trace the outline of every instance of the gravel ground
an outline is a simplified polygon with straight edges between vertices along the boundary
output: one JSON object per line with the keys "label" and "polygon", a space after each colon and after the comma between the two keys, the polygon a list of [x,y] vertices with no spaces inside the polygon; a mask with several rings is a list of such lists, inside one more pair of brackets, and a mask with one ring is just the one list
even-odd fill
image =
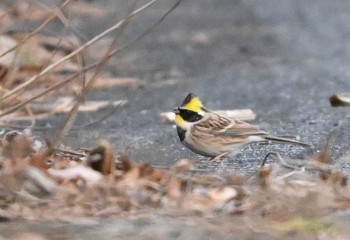
{"label": "gravel ground", "polygon": [[[127,98],[130,103],[108,119],[89,128],[72,131],[66,139],[66,144],[78,146],[94,145],[97,138],[105,138],[113,144],[117,151],[126,151],[137,161],[166,166],[181,158],[192,158],[198,160],[198,168],[224,171],[237,170],[245,172],[255,170],[268,151],[278,152],[284,156],[292,158],[304,158],[320,149],[330,131],[340,125],[341,131],[332,148],[332,156],[346,168],[348,159],[340,159],[349,148],[350,130],[348,119],[349,108],[331,108],[328,99],[333,93],[350,89],[349,72],[348,68],[350,61],[350,46],[347,41],[350,31],[350,2],[343,0],[335,2],[314,0],[306,1],[285,0],[281,1],[270,0],[266,1],[230,1],[212,1],[185,1],[153,32],[113,60],[106,68],[109,73],[117,77],[124,76],[140,78],[143,84],[137,89],[111,89],[107,91],[91,93],[90,98],[111,100]],[[263,146],[255,144],[248,146],[234,158],[226,158],[219,164],[208,163],[205,158],[192,153],[180,144],[174,126],[160,123],[159,113],[168,111],[179,104],[190,90],[202,97],[207,106],[212,109],[232,109],[249,108],[257,113],[256,123],[272,133],[279,135],[299,135],[303,141],[314,145],[313,149],[307,150],[288,145]],[[93,1],[97,6],[104,4],[110,9],[116,9],[116,13],[97,18],[72,18],[71,26],[85,37],[91,37],[98,33],[126,11],[127,7],[125,3],[104,1],[104,3]],[[172,2],[166,1],[154,5],[151,9],[140,16],[128,28],[122,41],[126,42],[149,26],[169,8]],[[77,125],[91,122],[105,112],[101,111],[94,114],[82,114],[78,116]],[[62,118],[55,118],[49,122],[54,126],[61,122]],[[53,24],[52,28],[57,28],[57,24]]]}

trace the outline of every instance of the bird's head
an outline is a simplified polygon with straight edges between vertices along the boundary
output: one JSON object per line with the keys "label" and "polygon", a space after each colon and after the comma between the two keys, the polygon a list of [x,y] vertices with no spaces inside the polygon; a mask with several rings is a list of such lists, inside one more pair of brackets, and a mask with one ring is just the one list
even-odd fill
{"label": "bird's head", "polygon": [[205,114],[205,112],[209,111],[204,107],[199,97],[192,93],[189,93],[180,106],[174,109],[173,110],[176,116],[175,118],[175,122],[177,126],[184,129],[188,129],[190,127],[196,122],[197,122],[203,118]]}

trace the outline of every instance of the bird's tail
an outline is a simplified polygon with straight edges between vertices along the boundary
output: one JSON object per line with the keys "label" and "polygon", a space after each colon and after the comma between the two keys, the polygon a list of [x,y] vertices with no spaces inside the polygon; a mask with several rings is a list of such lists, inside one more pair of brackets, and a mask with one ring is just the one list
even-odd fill
{"label": "bird's tail", "polygon": [[268,136],[263,137],[267,140],[269,140],[282,143],[288,143],[295,144],[305,147],[311,147],[311,145],[306,143],[301,142],[296,140],[289,139],[281,137],[269,136]]}

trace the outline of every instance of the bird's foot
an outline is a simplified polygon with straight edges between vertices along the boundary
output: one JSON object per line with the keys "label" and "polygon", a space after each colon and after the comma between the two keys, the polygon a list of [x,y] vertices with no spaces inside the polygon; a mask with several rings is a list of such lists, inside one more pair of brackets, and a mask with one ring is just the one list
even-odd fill
{"label": "bird's foot", "polygon": [[210,158],[209,162],[210,161],[217,162],[220,162],[221,158],[228,154],[230,152],[224,152],[214,157]]}

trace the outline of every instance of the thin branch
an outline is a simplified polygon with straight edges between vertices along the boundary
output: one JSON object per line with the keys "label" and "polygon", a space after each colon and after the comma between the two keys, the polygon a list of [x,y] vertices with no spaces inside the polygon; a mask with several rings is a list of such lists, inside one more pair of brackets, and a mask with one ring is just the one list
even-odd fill
{"label": "thin branch", "polygon": [[128,21],[136,15],[151,6],[156,0],[152,0],[147,3],[139,8],[130,13],[128,16],[117,23],[100,34],[96,36],[72,52],[56,62],[51,64],[44,69],[39,73],[35,75],[23,83],[16,87],[0,98],[0,102],[1,102],[15,94],[34,83],[36,81],[40,78],[62,63],[66,61],[82,51],[108,34],[115,30],[119,29],[121,27]]}
{"label": "thin branch", "polygon": [[[82,72],[76,72],[61,82],[58,83],[48,88],[44,91],[43,92],[24,101],[16,105],[5,111],[0,114],[0,118],[11,113],[19,109],[30,102],[37,99],[54,90],[63,86],[76,78]],[[166,16],[170,14],[180,3],[183,0],[178,0],[158,21],[149,28],[145,30],[142,34],[132,40],[127,44],[123,47],[112,50],[107,57],[107,59],[111,58],[112,57],[118,53],[130,47],[138,41],[143,37],[149,33],[158,25],[164,20]],[[84,68],[84,72],[86,72],[92,69],[98,65],[98,61]]]}
{"label": "thin branch", "polygon": [[86,154],[71,150],[70,150],[59,148],[58,149],[57,147],[53,149],[55,153],[56,152],[61,152],[65,154],[68,154],[80,157],[86,157]]}
{"label": "thin branch", "polygon": [[[106,63],[109,59],[109,53],[114,47],[117,43],[117,39],[121,36],[125,28],[133,16],[135,16],[134,12],[139,12],[136,10],[132,10],[121,22],[117,29],[119,30],[105,53],[102,58],[98,63],[92,77],[84,87],[77,97],[77,101],[76,102],[69,113],[61,129],[57,134],[55,138],[52,143],[53,148],[58,145],[66,134],[71,128],[77,115],[80,104],[82,103],[85,97],[88,93],[96,80],[98,75],[103,69]],[[147,9],[143,6],[151,6],[147,3],[138,9]]]}
{"label": "thin branch", "polygon": [[[17,44],[13,47],[9,49],[3,53],[0,54],[0,58],[4,56],[10,52],[14,51],[16,49],[31,38],[32,37],[42,30],[45,26],[55,18],[58,16],[54,14],[55,12],[54,10],[53,13],[39,26],[26,37],[23,39]],[[58,7],[58,9],[62,9],[68,5],[71,0],[66,0],[62,5]]]}
{"label": "thin branch", "polygon": [[281,156],[279,153],[273,152],[269,152],[265,157],[262,163],[261,167],[263,167],[264,166],[266,162],[269,157],[274,155],[274,157],[275,155],[283,167],[294,170],[296,170],[300,169],[300,168],[287,163]]}
{"label": "thin branch", "polygon": [[0,128],[5,128],[16,129],[21,130],[25,129],[38,130],[47,130],[50,128],[46,127],[38,127],[28,126],[24,126],[9,124],[2,124],[4,123],[0,124]]}
{"label": "thin branch", "polygon": [[78,126],[71,128],[75,130],[89,127],[94,126],[96,124],[105,120],[116,113],[119,109],[119,107],[125,105],[121,103],[119,104],[112,110],[108,112],[101,117],[96,120],[93,121],[84,125],[83,125]]}

